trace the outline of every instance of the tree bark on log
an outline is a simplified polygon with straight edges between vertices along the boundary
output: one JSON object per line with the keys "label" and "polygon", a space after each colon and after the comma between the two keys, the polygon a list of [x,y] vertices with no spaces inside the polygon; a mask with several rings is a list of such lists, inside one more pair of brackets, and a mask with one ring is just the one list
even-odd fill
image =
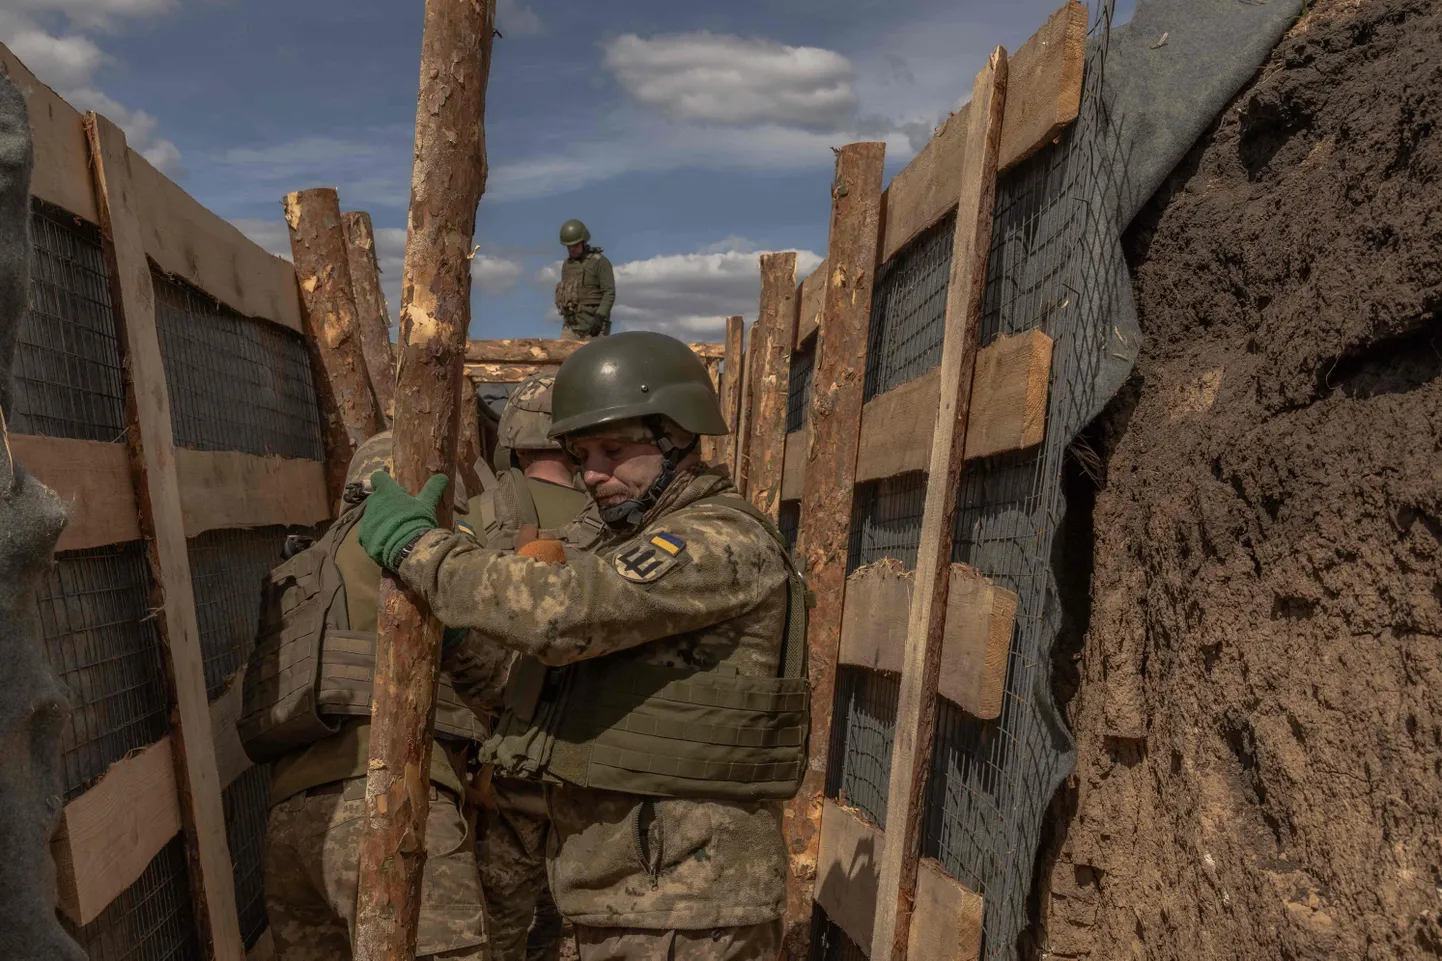
{"label": "tree bark on log", "polygon": [[768,514],[774,521],[778,519],[785,443],[790,364],[796,324],[795,277],[795,251],[760,255],[760,265],[762,281],[758,325],[762,335],[757,340],[765,347],[757,353],[757,387],[753,409],[750,446],[750,460],[747,470],[748,497],[757,508]]}
{"label": "tree bark on log", "polygon": [[379,415],[383,423],[388,426],[393,422],[394,414],[393,402],[396,376],[394,350],[389,334],[390,318],[381,284],[372,223],[369,213],[360,210],[342,213],[342,219],[357,320],[363,355]]}
{"label": "tree bark on log", "polygon": [[[494,30],[495,0],[426,0],[409,217],[404,271],[393,473],[400,485],[415,493],[433,473],[455,474],[460,384],[470,312],[472,242],[477,205],[484,191],[486,172],[483,114]],[[381,582],[365,826],[360,847],[355,955],[357,961],[399,961],[414,957],[423,868],[441,625],[392,574]],[[449,527],[451,498],[443,498],[438,520]]]}
{"label": "tree bark on log", "polygon": [[475,383],[468,377],[462,376],[461,383],[459,426],[457,449],[457,474],[464,483],[468,497],[473,497],[482,491],[484,485],[475,465],[481,454],[482,446]]}
{"label": "tree bark on log", "polygon": [[331,188],[314,188],[286,194],[283,203],[316,378],[316,385],[325,422],[327,491],[330,504],[337,505],[343,491],[346,471],[358,445],[377,431],[381,422],[361,345],[346,242],[336,191]]}

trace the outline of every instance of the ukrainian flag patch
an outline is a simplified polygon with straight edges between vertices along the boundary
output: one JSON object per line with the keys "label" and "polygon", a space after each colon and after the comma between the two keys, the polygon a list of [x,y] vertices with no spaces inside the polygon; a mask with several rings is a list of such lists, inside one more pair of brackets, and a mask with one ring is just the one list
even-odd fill
{"label": "ukrainian flag patch", "polygon": [[650,543],[673,557],[679,554],[686,546],[684,540],[673,534],[665,532],[658,532],[650,538]]}
{"label": "ukrainian flag patch", "polygon": [[461,521],[457,521],[455,525],[457,531],[468,535],[474,538],[475,534],[473,527],[468,523]]}

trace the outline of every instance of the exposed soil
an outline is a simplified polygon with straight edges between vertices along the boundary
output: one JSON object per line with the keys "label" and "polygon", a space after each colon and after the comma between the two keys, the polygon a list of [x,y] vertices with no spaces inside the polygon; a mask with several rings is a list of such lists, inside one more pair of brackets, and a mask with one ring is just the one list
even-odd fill
{"label": "exposed soil", "polygon": [[1095,496],[1090,617],[1078,663],[1055,673],[1078,739],[1078,769],[1057,802],[1036,899],[1038,956],[1212,960],[1442,957],[1442,317],[1442,0],[1321,0],[1284,41],[1134,226],[1128,244],[1146,342],[1134,378],[1088,438],[1102,458]]}

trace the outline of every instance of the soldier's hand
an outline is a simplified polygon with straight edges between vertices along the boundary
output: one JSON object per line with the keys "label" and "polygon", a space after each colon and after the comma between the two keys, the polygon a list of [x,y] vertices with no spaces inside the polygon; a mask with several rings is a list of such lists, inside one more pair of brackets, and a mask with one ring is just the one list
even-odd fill
{"label": "soldier's hand", "polygon": [[357,526],[360,544],[373,561],[390,570],[395,570],[399,563],[401,551],[422,534],[437,527],[437,509],[450,478],[438,473],[429,478],[418,495],[412,496],[384,471],[376,471],[371,479],[374,492],[366,499],[364,512]]}

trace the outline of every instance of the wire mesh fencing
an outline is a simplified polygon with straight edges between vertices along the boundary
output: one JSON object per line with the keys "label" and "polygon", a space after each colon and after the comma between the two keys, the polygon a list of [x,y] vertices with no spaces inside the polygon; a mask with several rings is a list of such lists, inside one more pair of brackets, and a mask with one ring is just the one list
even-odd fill
{"label": "wire mesh fencing", "polygon": [[848,665],[838,665],[835,684],[836,695],[827,769],[826,794],[841,803],[858,809],[877,827],[885,829],[892,754],[900,692],[900,676]]}
{"label": "wire mesh fencing", "polygon": [[922,472],[911,472],[857,485],[854,493],[848,555],[848,575],[860,567],[887,558],[897,559],[907,569],[915,568],[926,492],[926,475]]}
{"label": "wire mesh fencing", "polygon": [[874,286],[869,327],[863,402],[915,378],[940,365],[948,285],[957,216],[954,211],[908,243],[878,270]]}
{"label": "wire mesh fencing", "polygon": [[62,918],[62,924],[84,949],[91,961],[200,961],[202,954],[187,875],[187,857],[183,837],[177,834],[154,858],[135,882],[110,903],[98,917],[83,927],[75,927]]}
{"label": "wire mesh fencing", "polygon": [[169,393],[175,444],[199,450],[229,450],[322,460],[324,455],[320,415],[308,352],[301,336],[274,324],[241,316],[200,291],[153,271],[152,280],[156,296],[156,319]]}
{"label": "wire mesh fencing", "polygon": [[253,947],[268,925],[264,899],[263,855],[266,828],[268,819],[271,776],[270,766],[250,767],[222,792],[222,798],[228,846],[233,865],[234,886],[241,934],[247,949]]}
{"label": "wire mesh fencing", "polygon": [[151,575],[142,541],[58,554],[53,569],[39,592],[39,610],[47,659],[68,690],[71,708],[62,737],[62,762],[67,800],[75,798],[126,754],[160,740],[169,730],[169,706],[157,631],[149,610]]}
{"label": "wire mesh fencing", "polygon": [[228,679],[246,662],[256,635],[260,608],[263,579],[270,570],[281,563],[281,550],[289,529],[279,525],[247,530],[229,529],[209,531],[187,540],[208,698],[213,699],[222,693]]}
{"label": "wire mesh fencing", "polygon": [[789,549],[794,557],[801,516],[801,505],[799,501],[781,501],[778,510],[778,527],[785,538]]}
{"label": "wire mesh fencing", "polygon": [[818,904],[813,904],[813,912],[810,938],[811,958],[815,961],[866,961],[871,946],[859,946],[849,938],[839,925],[832,921]]}
{"label": "wire mesh fencing", "polygon": [[817,338],[813,336],[803,345],[801,350],[792,354],[789,376],[786,415],[786,431],[790,433],[802,429],[808,421],[816,352]]}
{"label": "wire mesh fencing", "polygon": [[32,238],[29,308],[19,327],[13,368],[15,395],[5,417],[14,432],[109,442],[122,439],[125,425],[123,368],[99,228],[58,208],[33,199],[30,217]]}

